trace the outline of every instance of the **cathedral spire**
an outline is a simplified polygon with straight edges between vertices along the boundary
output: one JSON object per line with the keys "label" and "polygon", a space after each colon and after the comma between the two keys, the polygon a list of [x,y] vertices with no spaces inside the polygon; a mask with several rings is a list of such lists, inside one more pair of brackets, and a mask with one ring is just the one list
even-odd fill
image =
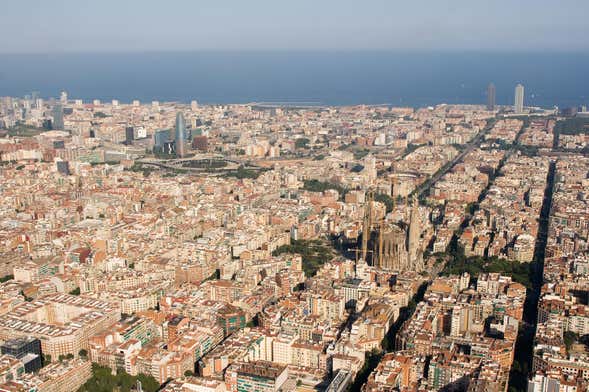
{"label": "cathedral spire", "polygon": [[420,221],[419,212],[419,204],[415,195],[414,195],[412,199],[412,204],[411,209],[409,230],[408,237],[408,252],[409,254],[408,261],[410,265],[410,269],[418,270],[421,263],[420,237],[421,233]]}

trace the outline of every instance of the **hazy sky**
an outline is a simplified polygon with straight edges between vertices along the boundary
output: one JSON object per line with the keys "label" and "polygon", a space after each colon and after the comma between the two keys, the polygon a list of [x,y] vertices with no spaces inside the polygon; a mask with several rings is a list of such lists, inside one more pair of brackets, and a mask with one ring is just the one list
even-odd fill
{"label": "hazy sky", "polygon": [[74,0],[5,0],[0,7],[0,53],[87,51],[125,51],[227,49],[255,50],[260,49],[328,49],[337,50],[362,49],[516,50],[546,50],[589,51],[589,0],[583,0],[335,0]]}

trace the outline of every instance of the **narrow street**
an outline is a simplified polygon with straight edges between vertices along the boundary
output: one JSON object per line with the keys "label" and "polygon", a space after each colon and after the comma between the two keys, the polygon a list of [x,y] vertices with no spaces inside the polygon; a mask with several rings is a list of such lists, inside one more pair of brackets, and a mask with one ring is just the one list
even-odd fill
{"label": "narrow street", "polygon": [[549,219],[551,208],[554,184],[555,170],[556,163],[554,161],[550,163],[543,203],[539,220],[539,229],[534,252],[534,261],[530,267],[530,272],[532,284],[532,288],[528,290],[524,307],[523,324],[519,332],[515,347],[514,362],[510,374],[509,387],[519,391],[525,391],[527,386],[527,380],[532,367],[533,351],[533,344],[537,323],[537,308],[540,295],[540,291],[543,283],[543,273],[544,257],[547,240]]}

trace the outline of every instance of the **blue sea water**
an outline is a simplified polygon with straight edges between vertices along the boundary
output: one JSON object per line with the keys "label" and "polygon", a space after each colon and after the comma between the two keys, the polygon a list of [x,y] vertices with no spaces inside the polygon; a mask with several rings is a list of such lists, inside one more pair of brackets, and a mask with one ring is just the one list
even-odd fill
{"label": "blue sea water", "polygon": [[197,52],[30,54],[0,54],[0,96],[23,96],[37,90],[43,97],[58,96],[61,90],[66,90],[71,98],[130,101],[136,98],[146,103],[153,100],[189,102],[194,99],[202,103],[237,103],[260,102],[310,103],[325,105],[382,104],[418,107],[443,103],[486,103],[486,86],[492,81],[496,86],[497,104],[512,104],[515,84],[522,82],[526,88],[526,105],[548,107],[566,107],[589,103],[589,53],[397,52],[359,51],[343,52],[237,52]]}

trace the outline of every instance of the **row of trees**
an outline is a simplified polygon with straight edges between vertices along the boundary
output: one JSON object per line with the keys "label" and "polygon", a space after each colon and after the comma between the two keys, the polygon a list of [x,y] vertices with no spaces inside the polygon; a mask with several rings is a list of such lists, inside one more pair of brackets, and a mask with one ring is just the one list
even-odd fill
{"label": "row of trees", "polygon": [[132,376],[120,369],[113,375],[110,368],[93,363],[92,366],[92,377],[83,385],[79,388],[78,392],[113,392],[111,391],[127,392],[134,391],[138,381],[140,381],[144,392],[156,392],[160,387],[158,381],[151,376],[140,374],[137,376]]}
{"label": "row of trees", "polygon": [[336,190],[340,195],[340,197],[344,197],[348,190],[341,185],[329,182],[325,182],[313,179],[314,180],[305,180],[304,183],[303,189],[308,191],[315,192],[323,192],[330,189]]}
{"label": "row of trees", "polygon": [[246,168],[241,164],[236,170],[232,170],[228,171],[223,175],[226,177],[233,177],[239,179],[246,179],[244,178],[254,179],[258,178],[266,169],[250,169]]}
{"label": "row of trees", "polygon": [[6,275],[0,278],[0,283],[3,283],[8,281],[14,279],[14,275],[10,274],[11,275]]}
{"label": "row of trees", "polygon": [[515,282],[520,283],[528,288],[532,288],[532,282],[531,277],[533,272],[531,263],[521,263],[517,261],[500,258],[495,256],[488,258],[478,256],[466,257],[462,248],[458,246],[455,250],[449,252],[451,254],[441,254],[436,256],[449,259],[442,272],[442,275],[459,275],[467,271],[471,276],[475,278],[481,273],[486,273],[491,272],[505,274],[511,276]]}

